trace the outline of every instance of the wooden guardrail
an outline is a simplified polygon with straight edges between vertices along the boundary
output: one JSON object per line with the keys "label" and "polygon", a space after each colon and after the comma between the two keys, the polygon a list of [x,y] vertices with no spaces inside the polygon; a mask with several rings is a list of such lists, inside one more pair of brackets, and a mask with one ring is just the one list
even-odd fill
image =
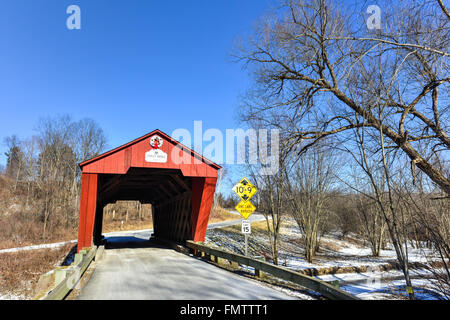
{"label": "wooden guardrail", "polygon": [[186,242],[186,246],[191,249],[198,252],[203,252],[207,255],[221,258],[255,268],[255,275],[259,275],[261,271],[271,274],[276,277],[285,280],[295,283],[304,287],[320,293],[325,297],[334,300],[361,300],[353,295],[352,295],[325,282],[306,275],[304,275],[294,271],[262,261],[236,254],[213,248],[188,240]]}
{"label": "wooden guardrail", "polygon": [[[56,270],[55,277],[61,277],[60,282],[41,300],[63,300],[70,292],[73,289],[93,260],[95,256],[97,251],[97,247],[93,246],[89,251],[82,251],[76,256],[74,264],[68,268]],[[79,262],[77,261],[77,257],[80,257]],[[59,272],[62,275],[58,275]]]}

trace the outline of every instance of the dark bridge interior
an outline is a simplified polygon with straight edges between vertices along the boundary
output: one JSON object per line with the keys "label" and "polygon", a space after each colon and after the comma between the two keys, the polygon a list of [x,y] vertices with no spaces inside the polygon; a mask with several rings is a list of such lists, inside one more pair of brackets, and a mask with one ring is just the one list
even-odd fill
{"label": "dark bridge interior", "polygon": [[94,243],[98,245],[101,241],[102,237],[103,209],[107,204],[122,200],[138,201],[144,204],[152,204],[152,212],[155,237],[171,239],[178,241],[182,241],[191,238],[193,233],[191,217],[192,213],[192,178],[183,176],[180,170],[172,169],[134,168],[130,168],[126,174],[99,174],[97,202],[98,201],[94,225]]}
{"label": "dark bridge interior", "polygon": [[[184,240],[204,241],[219,171],[221,167],[186,147],[159,130],[155,130],[128,143],[78,164],[82,171],[79,224],[78,231],[78,251],[100,243],[102,236],[103,210],[106,205],[120,200],[139,201],[144,204],[151,204],[155,237],[183,243]],[[158,159],[150,157],[157,150],[162,155],[167,155]],[[152,139],[160,142],[156,146],[152,144]],[[179,162],[178,155],[183,161]]]}

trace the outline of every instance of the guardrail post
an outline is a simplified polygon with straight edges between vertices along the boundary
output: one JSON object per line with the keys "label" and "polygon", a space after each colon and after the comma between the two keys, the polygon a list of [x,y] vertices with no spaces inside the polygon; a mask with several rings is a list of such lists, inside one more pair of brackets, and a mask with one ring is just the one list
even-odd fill
{"label": "guardrail post", "polygon": [[60,269],[56,269],[55,272],[54,285],[55,287],[64,280],[65,280],[68,269],[66,268],[62,268]]}
{"label": "guardrail post", "polygon": [[264,276],[264,272],[260,270],[255,268],[255,277],[262,278]]}
{"label": "guardrail post", "polygon": [[237,268],[238,268],[238,262],[232,260],[228,260],[232,267]]}
{"label": "guardrail post", "polygon": [[54,282],[54,279],[52,279],[54,276],[54,271],[52,270],[40,276],[36,286],[36,290],[37,292],[41,292],[43,291],[51,285],[52,281]]}
{"label": "guardrail post", "polygon": [[84,256],[86,255],[80,251],[80,253],[76,253],[74,258],[74,262],[72,262],[76,265],[77,265],[82,261]]}
{"label": "guardrail post", "polygon": [[94,261],[98,261],[101,260],[104,254],[104,250],[105,246],[103,245],[102,245],[98,247],[97,250],[96,255],[95,253]]}
{"label": "guardrail post", "polygon": [[339,280],[333,280],[331,281],[326,281],[326,282],[336,288],[340,288],[340,284]]}

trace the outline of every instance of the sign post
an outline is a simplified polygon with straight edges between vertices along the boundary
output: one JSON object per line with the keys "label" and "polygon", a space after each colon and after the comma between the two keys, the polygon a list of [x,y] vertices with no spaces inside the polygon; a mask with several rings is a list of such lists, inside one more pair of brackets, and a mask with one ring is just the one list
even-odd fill
{"label": "sign post", "polygon": [[242,220],[241,231],[244,235],[245,239],[245,256],[248,256],[248,235],[251,234],[251,225],[250,221],[246,220]]}
{"label": "sign post", "polygon": [[257,208],[249,201],[254,195],[257,191],[256,187],[250,183],[248,179],[244,178],[238,183],[234,186],[232,190],[242,199],[235,208],[241,215],[245,219],[242,222],[241,231],[244,235],[245,241],[245,256],[248,256],[248,235],[251,234],[251,224],[249,220],[247,220],[250,216]]}

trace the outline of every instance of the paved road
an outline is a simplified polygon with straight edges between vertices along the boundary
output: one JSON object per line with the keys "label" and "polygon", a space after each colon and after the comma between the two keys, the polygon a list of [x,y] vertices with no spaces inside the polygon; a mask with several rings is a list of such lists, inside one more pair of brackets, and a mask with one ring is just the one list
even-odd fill
{"label": "paved road", "polygon": [[[118,231],[106,233],[102,234],[107,238],[119,236],[133,236],[139,238],[145,239],[149,239],[153,233],[153,229],[144,229],[146,230],[126,231]],[[236,211],[236,216],[237,216],[236,220],[232,220],[228,221],[212,223],[208,224],[207,229],[209,230],[217,228],[221,228],[234,225],[241,224],[242,218]],[[260,214],[254,213],[247,219],[252,222],[263,221],[265,220],[264,215]]]}
{"label": "paved road", "polygon": [[214,266],[203,261],[154,244],[149,245],[148,241],[134,237],[117,237],[113,239],[109,239],[115,248],[106,250],[103,258],[99,261],[89,281],[81,291],[77,299],[84,300],[112,299],[119,300],[129,299],[134,300],[198,300],[221,299],[238,300],[243,299],[248,300],[271,299],[296,299],[263,285],[254,280],[242,277]]}

